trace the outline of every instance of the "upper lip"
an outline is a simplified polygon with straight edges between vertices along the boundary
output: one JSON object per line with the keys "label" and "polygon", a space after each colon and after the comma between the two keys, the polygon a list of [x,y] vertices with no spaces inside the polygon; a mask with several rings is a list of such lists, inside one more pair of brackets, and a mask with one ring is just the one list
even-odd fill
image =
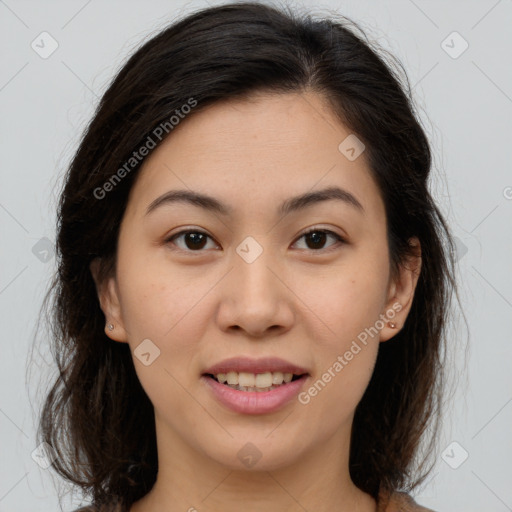
{"label": "upper lip", "polygon": [[206,369],[204,373],[215,375],[221,373],[227,373],[231,371],[235,372],[260,373],[273,372],[292,373],[296,375],[301,375],[309,372],[305,369],[283,359],[272,357],[253,359],[246,357],[233,357],[222,361]]}

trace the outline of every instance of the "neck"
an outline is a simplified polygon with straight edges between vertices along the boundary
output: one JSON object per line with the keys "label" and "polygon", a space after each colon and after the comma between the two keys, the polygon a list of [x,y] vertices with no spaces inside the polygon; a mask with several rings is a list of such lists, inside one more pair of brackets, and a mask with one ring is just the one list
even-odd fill
{"label": "neck", "polygon": [[[181,443],[166,431],[166,436],[160,436],[158,444],[159,470],[157,480],[151,491],[131,508],[131,512],[239,512],[242,503],[244,512],[302,512],[309,510],[324,512],[335,510],[339,512],[373,512],[377,510],[375,500],[355,486],[350,478],[348,468],[349,436],[334,436],[322,446],[316,446],[308,453],[301,453],[300,460],[292,460],[289,465],[277,464],[275,468],[264,464],[264,456],[250,469],[230,468],[217,462],[187,445]],[[157,437],[163,426],[157,426]]]}

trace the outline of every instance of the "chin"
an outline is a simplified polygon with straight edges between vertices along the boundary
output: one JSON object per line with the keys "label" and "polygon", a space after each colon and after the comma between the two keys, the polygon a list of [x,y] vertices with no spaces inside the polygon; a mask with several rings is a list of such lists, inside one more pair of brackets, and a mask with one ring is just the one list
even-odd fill
{"label": "chin", "polygon": [[[239,438],[231,438],[224,443],[216,445],[213,451],[211,444],[207,446],[205,452],[212,460],[228,469],[236,471],[250,471],[254,472],[265,471],[272,471],[290,466],[296,463],[300,455],[297,450],[296,446],[283,446],[283,442],[279,440],[266,438],[266,433],[258,433],[253,436],[249,435]],[[211,437],[208,441],[211,443]]]}

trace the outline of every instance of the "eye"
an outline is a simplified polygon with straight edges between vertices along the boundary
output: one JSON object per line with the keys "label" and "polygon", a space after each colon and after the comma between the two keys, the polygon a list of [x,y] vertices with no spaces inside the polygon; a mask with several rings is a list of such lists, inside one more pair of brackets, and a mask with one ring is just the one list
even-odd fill
{"label": "eye", "polygon": [[[199,230],[184,230],[173,235],[165,240],[165,243],[171,243],[176,246],[181,250],[187,252],[201,252],[202,249],[207,248],[207,243],[208,239],[213,240],[207,233]],[[305,248],[317,252],[324,249],[325,242],[330,237],[336,241],[327,248],[346,242],[344,238],[330,230],[315,228],[310,228],[307,232],[302,234],[297,240],[304,239],[311,242],[312,247]],[[174,242],[181,239],[182,244]]]}
{"label": "eye", "polygon": [[[175,234],[169,238],[164,241],[167,243],[172,243],[178,246],[179,249],[189,252],[198,252],[202,249],[208,244],[206,242],[209,237],[212,241],[213,240],[209,235],[204,232],[197,230],[186,230]],[[177,239],[182,239],[184,243],[185,247],[184,247],[174,243],[174,240],[179,240]]]}
{"label": "eye", "polygon": [[323,245],[324,245],[327,238],[330,237],[335,239],[335,243],[330,245],[328,248],[328,251],[332,247],[346,242],[344,238],[332,231],[313,227],[301,236],[298,240],[303,238],[310,241],[313,247],[305,247],[316,252],[324,249]]}

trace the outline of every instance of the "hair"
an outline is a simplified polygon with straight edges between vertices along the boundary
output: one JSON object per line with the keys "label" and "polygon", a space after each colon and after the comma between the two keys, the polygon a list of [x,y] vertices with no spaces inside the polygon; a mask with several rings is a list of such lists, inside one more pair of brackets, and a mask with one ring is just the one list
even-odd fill
{"label": "hair", "polygon": [[[219,101],[250,98],[255,92],[282,93],[313,91],[325,98],[336,117],[366,145],[365,157],[385,203],[391,273],[395,274],[415,251],[409,240],[417,236],[421,245],[421,269],[411,309],[403,327],[389,342],[380,344],[372,378],[354,414],[348,470],[355,485],[377,499],[379,488],[411,490],[424,480],[429,471],[428,454],[436,444],[444,387],[443,352],[454,280],[454,247],[448,227],[428,189],[432,153],[426,135],[418,121],[407,76],[399,60],[373,45],[358,25],[342,15],[324,18],[254,2],[240,2],[202,9],[174,22],[142,45],[121,68],[102,97],[69,166],[59,200],[56,251],[58,268],[44,301],[50,312],[51,348],[59,372],[44,401],[39,422],[38,437],[53,447],[56,457],[52,467],[67,480],[80,487],[98,506],[118,503],[128,507],[151,490],[158,471],[157,449],[153,406],[137,378],[128,344],[112,342],[104,332],[105,321],[89,266],[96,257],[101,262],[100,281],[115,271],[118,232],[131,190],[144,158],[125,169],[134,152],[155,136],[155,128],[164,125],[193,98],[197,103],[190,116]],[[99,197],[107,182],[112,183],[107,198]]]}

